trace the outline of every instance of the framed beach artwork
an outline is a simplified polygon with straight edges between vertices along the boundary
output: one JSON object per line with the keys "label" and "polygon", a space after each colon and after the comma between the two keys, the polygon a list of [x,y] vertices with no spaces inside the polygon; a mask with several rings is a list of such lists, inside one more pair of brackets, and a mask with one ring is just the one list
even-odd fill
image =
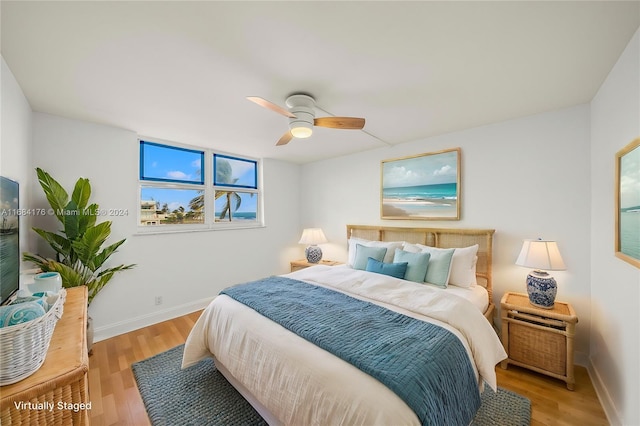
{"label": "framed beach artwork", "polygon": [[615,209],[616,216],[615,233],[615,255],[628,263],[640,268],[640,138],[638,138],[616,153],[616,186]]}
{"label": "framed beach artwork", "polygon": [[381,219],[428,220],[460,220],[460,162],[461,152],[459,148],[429,153],[414,156],[381,161]]}

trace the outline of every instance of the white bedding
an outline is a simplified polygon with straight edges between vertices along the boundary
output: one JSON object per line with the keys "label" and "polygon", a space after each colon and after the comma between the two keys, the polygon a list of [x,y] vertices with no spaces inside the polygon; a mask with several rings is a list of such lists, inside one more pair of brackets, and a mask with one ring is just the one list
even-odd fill
{"label": "white bedding", "polygon": [[[185,368],[213,355],[274,417],[284,424],[420,424],[414,412],[394,393],[379,382],[346,362],[319,348],[227,296],[219,295],[205,310],[187,339],[182,366]],[[288,277],[331,288],[386,307],[409,316],[438,324],[452,331],[463,343],[480,378],[496,390],[495,365],[507,356],[493,329],[480,311],[467,301],[427,286],[378,274],[346,268],[327,267],[322,265],[285,275]]]}
{"label": "white bedding", "polygon": [[450,285],[446,288],[442,288],[434,285],[424,284],[437,290],[449,293],[466,299],[479,309],[481,313],[484,313],[488,307],[489,303],[487,289],[479,285],[473,285],[467,288]]}

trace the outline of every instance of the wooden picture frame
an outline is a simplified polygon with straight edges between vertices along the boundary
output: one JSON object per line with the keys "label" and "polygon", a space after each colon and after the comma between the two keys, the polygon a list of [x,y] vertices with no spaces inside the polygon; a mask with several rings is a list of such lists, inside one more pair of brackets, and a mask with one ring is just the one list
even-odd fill
{"label": "wooden picture frame", "polygon": [[640,268],[640,138],[637,138],[616,153],[615,170],[616,183],[615,202],[615,256],[635,266]]}
{"label": "wooden picture frame", "polygon": [[380,210],[382,219],[425,220],[460,220],[460,174],[461,148],[455,148],[446,150],[381,161],[381,173]]}

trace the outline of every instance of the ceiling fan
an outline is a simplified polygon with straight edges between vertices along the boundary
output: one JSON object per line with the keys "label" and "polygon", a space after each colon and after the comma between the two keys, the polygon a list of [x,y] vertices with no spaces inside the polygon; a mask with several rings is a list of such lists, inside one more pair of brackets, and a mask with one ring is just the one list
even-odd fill
{"label": "ceiling fan", "polygon": [[363,128],[365,124],[365,118],[345,117],[315,117],[315,99],[309,95],[303,94],[293,94],[286,99],[286,104],[289,109],[284,108],[260,97],[247,97],[247,99],[263,107],[285,116],[289,118],[289,130],[280,138],[276,144],[278,146],[287,144],[294,138],[306,138],[312,135],[314,126],[339,129],[354,129],[359,130]]}

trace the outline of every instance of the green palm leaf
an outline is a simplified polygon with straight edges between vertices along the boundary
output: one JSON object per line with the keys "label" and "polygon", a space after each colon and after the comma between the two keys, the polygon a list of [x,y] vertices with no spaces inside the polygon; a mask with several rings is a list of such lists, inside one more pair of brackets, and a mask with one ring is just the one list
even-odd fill
{"label": "green palm leaf", "polygon": [[95,269],[94,270],[99,269],[110,256],[127,240],[124,239],[117,242],[106,247],[99,253],[95,256],[92,263]]}
{"label": "green palm leaf", "polygon": [[46,172],[38,167],[36,170],[39,182],[51,207],[52,207],[58,220],[62,223],[64,223],[62,212],[69,200],[68,194],[61,185]]}
{"label": "green palm leaf", "polygon": [[62,235],[37,228],[32,229],[39,235],[58,253],[64,258],[69,257],[69,254],[71,247],[70,241]]}
{"label": "green palm leaf", "polygon": [[97,254],[103,244],[110,234],[110,228],[111,222],[107,221],[87,229],[85,233],[78,239],[72,242],[71,244],[79,259],[84,265],[89,265]]}
{"label": "green palm leaf", "polygon": [[91,187],[88,179],[84,178],[79,178],[75,185],[73,193],[71,198],[76,204],[79,209],[83,209],[86,207],[91,194]]}
{"label": "green palm leaf", "polygon": [[78,237],[79,233],[79,212],[77,204],[71,199],[65,207],[63,215],[64,232],[69,240],[74,240]]}
{"label": "green palm leaf", "polygon": [[78,231],[80,234],[84,234],[89,227],[95,226],[98,214],[99,206],[94,203],[84,209],[80,211]]}

